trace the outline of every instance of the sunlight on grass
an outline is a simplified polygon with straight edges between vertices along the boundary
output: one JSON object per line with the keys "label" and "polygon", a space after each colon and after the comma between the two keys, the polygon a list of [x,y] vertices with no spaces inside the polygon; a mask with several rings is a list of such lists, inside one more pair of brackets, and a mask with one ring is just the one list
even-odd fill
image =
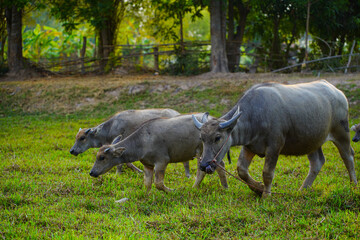
{"label": "sunlight on grass", "polygon": [[[273,194],[271,198],[264,200],[258,197],[245,185],[232,177],[228,177],[229,189],[222,188],[217,174],[207,175],[199,189],[192,189],[196,172],[196,160],[190,161],[191,179],[186,178],[182,164],[170,164],[166,170],[165,184],[176,190],[168,195],[153,188],[148,196],[145,192],[142,174],[136,173],[125,167],[121,176],[116,175],[115,168],[99,178],[91,178],[89,172],[95,160],[96,149],[92,149],[77,157],[70,155],[69,150],[73,143],[79,127],[88,127],[97,125],[113,113],[125,107],[136,107],[139,102],[147,101],[146,107],[161,107],[174,104],[183,111],[203,111],[219,100],[218,96],[223,90],[199,90],[193,89],[186,92],[149,94],[144,93],[134,97],[129,102],[130,96],[118,97],[115,105],[105,109],[106,103],[100,103],[77,114],[55,114],[51,111],[32,113],[23,110],[17,105],[11,105],[6,99],[1,105],[2,116],[0,120],[1,135],[0,144],[0,236],[7,239],[41,239],[45,238],[58,239],[80,238],[95,239],[99,238],[112,239],[237,239],[272,238],[298,239],[311,238],[360,238],[359,226],[360,190],[351,186],[347,171],[333,143],[326,143],[323,148],[326,162],[311,188],[303,191],[298,191],[308,172],[309,164],[307,157],[281,156],[278,162],[273,183]],[[256,180],[262,181],[263,158],[255,157],[249,171]],[[226,163],[226,168],[236,175],[236,161],[240,152],[241,147],[232,147],[231,152],[232,164]],[[232,104],[237,98],[236,91],[241,91],[243,86],[231,91],[231,85],[224,94]],[[360,144],[352,144],[356,154],[356,171],[359,178],[359,164]],[[223,105],[214,107],[211,112],[219,117],[228,107]],[[93,90],[82,88],[85,97],[94,96]],[[77,95],[80,87],[72,87],[70,91]],[[120,204],[114,201],[127,197],[129,200]],[[198,101],[182,103],[185,98],[197,99]],[[16,101],[20,101],[30,93],[26,92]],[[143,169],[141,163],[135,162],[136,166]],[[7,114],[15,107],[18,111]]]}

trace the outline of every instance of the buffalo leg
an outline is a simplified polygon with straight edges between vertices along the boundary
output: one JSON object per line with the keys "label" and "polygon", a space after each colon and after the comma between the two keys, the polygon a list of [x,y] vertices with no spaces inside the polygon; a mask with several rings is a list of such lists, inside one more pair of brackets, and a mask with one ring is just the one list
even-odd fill
{"label": "buffalo leg", "polygon": [[197,170],[195,182],[193,186],[193,188],[198,188],[204,177],[206,173],[205,172],[200,170],[200,158],[197,158]]}
{"label": "buffalo leg", "polygon": [[144,172],[131,163],[126,163],[126,166],[133,170],[135,172],[141,173]]}
{"label": "buffalo leg", "polygon": [[278,157],[279,156],[277,153],[273,153],[271,149],[269,152],[268,150],[265,157],[265,161],[263,170],[263,174],[264,190],[262,194],[262,197],[265,198],[271,195],[271,191],[272,181],[274,177],[275,168],[277,163]]}
{"label": "buffalo leg", "polygon": [[350,143],[350,134],[349,132],[341,131],[340,130],[337,132],[332,134],[335,140],[333,140],[333,141],[335,145],[338,149],[341,157],[348,171],[350,177],[350,181],[354,183],[355,185],[357,184],[357,180],[355,172],[354,161],[354,151],[351,146]]}
{"label": "buffalo leg", "polygon": [[190,178],[190,170],[189,161],[185,162],[183,162],[184,167],[185,171],[185,174],[187,178]]}
{"label": "buffalo leg", "polygon": [[314,152],[307,155],[310,163],[310,167],[309,172],[307,176],[300,189],[301,190],[305,188],[310,187],[313,183],[316,177],[320,171],[322,167],[325,162],[325,158],[324,156],[321,148],[320,148]]}
{"label": "buffalo leg", "polygon": [[250,165],[255,154],[247,149],[246,147],[243,147],[240,153],[240,154],[237,165],[237,169],[239,177],[247,183],[251,190],[252,190],[260,196],[263,192],[264,185],[260,182],[254,180],[250,175],[248,169]]}
{"label": "buffalo leg", "polygon": [[[216,168],[216,170],[219,176],[220,180],[221,183],[224,188],[228,188],[227,178],[226,177],[226,173],[223,169],[219,168]],[[221,162],[217,164],[221,165],[224,169],[225,168],[225,164],[222,160]]]}
{"label": "buffalo leg", "polygon": [[169,188],[164,185],[164,180],[165,172],[167,165],[168,164],[157,164],[159,165],[155,165],[155,185],[157,189],[167,192],[167,193],[172,191],[173,190]]}
{"label": "buffalo leg", "polygon": [[154,168],[149,166],[145,166],[144,164],[144,183],[148,194],[150,191],[152,186],[152,182],[154,173]]}

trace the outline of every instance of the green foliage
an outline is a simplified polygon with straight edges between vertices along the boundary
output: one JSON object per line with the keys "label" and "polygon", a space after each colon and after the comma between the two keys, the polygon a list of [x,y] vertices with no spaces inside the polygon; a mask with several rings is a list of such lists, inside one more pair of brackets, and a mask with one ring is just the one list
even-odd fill
{"label": "green foliage", "polygon": [[179,28],[187,14],[191,14],[191,20],[194,21],[198,18],[202,18],[202,7],[196,4],[190,0],[183,1],[165,0],[151,0],[151,6],[154,12],[152,14],[151,20],[147,22],[147,27],[152,30],[155,36],[161,36],[162,39],[166,41],[178,41],[181,37],[179,31],[181,31]]}
{"label": "green foliage", "polygon": [[184,38],[191,41],[209,41],[210,39],[210,15],[208,11],[206,10],[202,10],[201,13],[202,17],[194,19],[192,17],[190,14],[187,14],[184,19],[183,26],[184,24]]}
{"label": "green foliage", "polygon": [[164,67],[163,72],[172,75],[183,75],[187,76],[191,75],[195,75],[209,71],[209,53],[205,51],[201,51],[201,47],[196,47],[182,53],[181,48],[177,47],[175,50],[175,54],[174,60],[170,59],[171,60],[167,60],[163,63]]}
{"label": "green foliage", "polygon": [[61,29],[56,29],[51,27],[45,26],[41,26],[38,24],[36,24],[35,28],[31,29],[24,27],[23,34],[23,55],[24,57],[36,62],[43,58],[49,59],[63,57],[69,57],[73,55],[80,56],[79,52],[82,46],[83,35],[87,37],[87,50],[85,56],[92,56],[95,49],[94,42],[93,44],[94,39],[89,35],[89,26],[83,25],[83,27],[73,34],[63,33]]}

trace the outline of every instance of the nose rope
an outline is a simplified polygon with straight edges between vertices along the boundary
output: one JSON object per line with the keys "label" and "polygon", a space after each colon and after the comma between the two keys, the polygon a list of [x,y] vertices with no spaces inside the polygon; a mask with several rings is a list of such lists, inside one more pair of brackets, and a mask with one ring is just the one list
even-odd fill
{"label": "nose rope", "polygon": [[262,189],[258,188],[258,187],[251,184],[245,181],[239,177],[234,175],[228,171],[216,161],[217,156],[218,156],[224,147],[225,145],[228,141],[231,134],[229,134],[229,135],[224,143],[220,149],[212,160],[211,162],[215,163],[217,167],[221,168],[224,172],[240,181],[244,183],[250,187],[251,187],[260,191],[261,192],[263,192],[275,194],[283,194],[285,193],[280,193],[265,191]]}

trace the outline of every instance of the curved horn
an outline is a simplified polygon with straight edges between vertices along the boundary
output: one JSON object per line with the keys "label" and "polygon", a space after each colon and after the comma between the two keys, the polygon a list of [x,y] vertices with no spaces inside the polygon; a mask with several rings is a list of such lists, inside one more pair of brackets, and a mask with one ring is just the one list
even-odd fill
{"label": "curved horn", "polygon": [[107,153],[110,149],[110,147],[109,147],[105,149],[104,152],[105,153]]}
{"label": "curved horn", "polygon": [[220,123],[219,125],[221,129],[227,128],[228,127],[236,121],[240,116],[242,112],[240,112],[240,108],[238,107],[236,111],[231,118],[231,119],[225,122]]}
{"label": "curved horn", "polygon": [[192,114],[192,118],[194,123],[196,127],[196,128],[200,130],[203,124],[193,115]]}
{"label": "curved horn", "polygon": [[85,133],[86,134],[88,134],[91,130],[91,128],[90,128],[86,130]]}
{"label": "curved horn", "polygon": [[79,132],[83,129],[80,127],[79,130]]}

